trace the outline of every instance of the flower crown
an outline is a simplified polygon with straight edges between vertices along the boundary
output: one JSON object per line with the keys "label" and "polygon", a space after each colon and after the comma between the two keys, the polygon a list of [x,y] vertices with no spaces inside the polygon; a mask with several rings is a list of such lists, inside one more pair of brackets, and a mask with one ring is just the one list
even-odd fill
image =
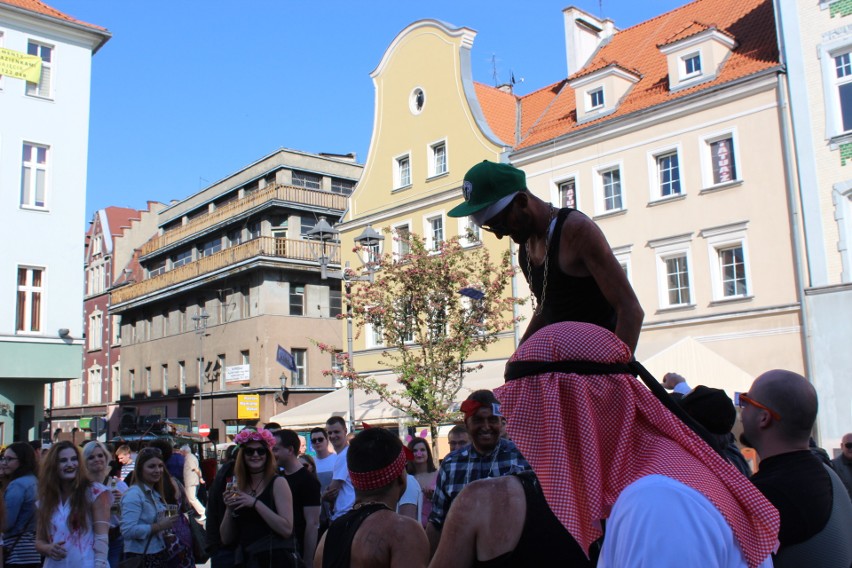
{"label": "flower crown", "polygon": [[263,429],[254,430],[244,429],[234,437],[234,443],[240,446],[242,446],[250,442],[264,442],[270,450],[276,443],[275,438],[269,430]]}

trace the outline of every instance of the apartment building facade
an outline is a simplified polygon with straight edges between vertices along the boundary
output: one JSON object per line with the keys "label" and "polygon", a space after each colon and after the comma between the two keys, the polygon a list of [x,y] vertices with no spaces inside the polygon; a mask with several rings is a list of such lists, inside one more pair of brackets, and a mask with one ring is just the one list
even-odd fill
{"label": "apartment building facade", "polygon": [[803,232],[801,261],[807,277],[802,283],[807,331],[808,375],[817,388],[820,398],[818,429],[824,447],[837,450],[844,435],[852,429],[852,381],[849,377],[852,355],[848,347],[852,342],[852,325],[848,322],[852,308],[852,135],[852,5],[839,0],[825,0],[807,3],[790,0],[775,0],[783,59],[787,72],[786,91],[789,97],[793,141],[791,150],[796,162]]}
{"label": "apartment building facade", "polygon": [[[79,229],[84,226],[92,56],[111,38],[105,28],[79,21],[34,0],[1,0],[0,5],[0,46],[4,54],[0,77],[0,204],[4,213],[0,234],[6,243],[16,243],[0,257],[0,325],[0,444],[41,437],[46,426],[44,420],[45,384],[78,378],[84,341],[80,317],[83,289],[79,266],[84,253]],[[35,77],[25,74],[32,64]]]}
{"label": "apartment building facade", "polygon": [[[261,420],[332,390],[332,378],[322,374],[333,366],[330,355],[321,352],[315,343],[340,344],[341,289],[339,280],[320,278],[322,244],[304,238],[322,216],[334,223],[342,215],[363,168],[350,156],[331,156],[281,149],[159,212],[159,234],[140,247],[137,254],[140,269],[111,290],[112,314],[121,318],[121,420],[144,420],[147,416],[188,420],[195,426],[206,424],[221,443],[237,432],[240,425]],[[276,361],[279,345],[292,354],[299,372],[290,373]],[[326,242],[325,251],[333,268],[341,266],[339,244]]]}

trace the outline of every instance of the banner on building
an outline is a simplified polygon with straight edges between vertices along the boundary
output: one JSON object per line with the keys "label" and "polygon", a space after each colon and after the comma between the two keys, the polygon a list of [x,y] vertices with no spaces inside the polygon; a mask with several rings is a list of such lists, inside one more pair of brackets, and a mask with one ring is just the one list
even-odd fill
{"label": "banner on building", "polygon": [[42,60],[39,56],[31,55],[5,48],[0,48],[0,75],[2,75],[25,80],[32,83],[38,83],[41,75]]}
{"label": "banner on building", "polygon": [[250,364],[239,365],[229,366],[225,368],[225,383],[246,383],[250,382]]}
{"label": "banner on building", "polygon": [[245,395],[238,395],[238,419],[260,419],[260,394],[247,394]]}

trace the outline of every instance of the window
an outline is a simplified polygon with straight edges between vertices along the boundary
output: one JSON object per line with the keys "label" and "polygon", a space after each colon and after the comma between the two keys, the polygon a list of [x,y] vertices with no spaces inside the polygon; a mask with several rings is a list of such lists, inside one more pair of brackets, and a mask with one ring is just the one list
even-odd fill
{"label": "window", "polygon": [[410,160],[408,155],[396,159],[395,183],[395,187],[399,188],[411,185],[411,177]]}
{"label": "window", "polygon": [[410,226],[407,224],[395,227],[395,232],[396,254],[401,258],[409,254],[410,254],[410,237],[411,239]]}
{"label": "window", "polygon": [[186,374],[185,361],[178,361],[177,366],[178,364],[179,393],[184,394],[186,391]]}
{"label": "window", "polygon": [[329,317],[336,317],[342,315],[342,292],[339,288],[333,287],[329,287]]}
{"label": "window", "polygon": [[144,367],[145,386],[145,390],[146,396],[150,398],[152,393],[152,387],[151,380],[152,380],[151,373],[151,367]]}
{"label": "window", "polygon": [[44,292],[44,268],[18,267],[16,318],[16,332],[42,332],[42,303]]}
{"label": "window", "polygon": [[251,316],[251,303],[250,288],[247,286],[240,286],[241,308],[241,318],[247,318]]}
{"label": "window", "polygon": [[192,249],[188,249],[177,253],[171,257],[172,269],[179,267],[192,262],[193,253]]}
{"label": "window", "polygon": [[751,293],[751,287],[749,281],[746,232],[747,221],[703,230],[699,234],[707,240],[712,283],[713,301],[748,298]]}
{"label": "window", "polygon": [[602,211],[607,212],[620,210],[623,208],[622,189],[620,173],[620,168],[616,167],[609,169],[599,171],[599,182],[601,187]]}
{"label": "window", "polygon": [[236,246],[242,243],[243,241],[242,235],[243,233],[242,229],[236,229],[229,232],[227,236],[229,243],[230,247]]}
{"label": "window", "polygon": [[109,394],[111,401],[117,401],[120,397],[121,390],[120,385],[120,365],[115,365],[112,367],[111,384],[111,391]]}
{"label": "window", "polygon": [[98,234],[92,238],[92,256],[97,256],[102,254],[102,247],[103,239],[102,235]]}
{"label": "window", "polygon": [[293,348],[292,353],[297,371],[292,377],[291,382],[292,386],[302,386],[306,385],[307,371],[306,363],[307,359],[307,351],[304,349],[297,349]]}
{"label": "window", "polygon": [[128,370],[128,390],[130,398],[134,398],[136,385],[135,382],[135,370]]}
{"label": "window", "polygon": [[686,305],[690,304],[690,286],[687,256],[685,254],[668,257],[664,259],[666,271],[666,277],[668,301],[668,306]]}
{"label": "window", "polygon": [[261,236],[261,221],[255,221],[248,225],[249,236],[249,240],[255,239]]}
{"label": "window", "polygon": [[681,184],[679,166],[678,154],[676,151],[657,156],[656,159],[658,179],[659,195],[661,197],[675,196],[681,194]]}
{"label": "window", "polygon": [[842,130],[844,132],[852,130],[852,53],[847,52],[834,57],[835,72],[838,96],[840,107]]}
{"label": "window", "polygon": [[434,251],[439,250],[444,240],[444,225],[442,216],[438,216],[427,219],[428,229],[428,248]]}
{"label": "window", "polygon": [[42,61],[41,74],[38,84],[26,82],[26,95],[48,98],[51,96],[52,79],[52,59],[53,47],[31,41],[27,45],[27,54],[40,57]]}
{"label": "window", "polygon": [[164,310],[161,314],[161,332],[160,337],[167,337],[169,334],[169,325],[170,315],[168,310]]}
{"label": "window", "polygon": [[221,237],[217,237],[206,242],[202,244],[202,252],[201,256],[206,257],[211,255],[222,250],[222,241]]}
{"label": "window", "polygon": [[603,107],[605,103],[604,100],[604,91],[602,87],[601,88],[595,89],[588,92],[589,102],[589,110],[597,109]]}
{"label": "window", "polygon": [[355,185],[354,181],[335,178],[331,178],[331,192],[338,193],[347,196],[351,195],[354,189]]}
{"label": "window", "polygon": [[683,66],[683,73],[682,78],[686,79],[689,78],[700,75],[702,70],[700,53],[693,53],[682,58]]}
{"label": "window", "polygon": [[631,279],[632,275],[631,264],[631,245],[627,245],[620,247],[613,247],[612,252],[619,264],[622,268],[628,280],[632,283]]}
{"label": "window", "polygon": [[250,363],[250,351],[248,350],[241,350],[240,352],[241,360],[241,364],[244,365],[249,365]]}
{"label": "window", "polygon": [[290,283],[290,293],[289,297],[290,303],[290,315],[295,316],[300,316],[304,315],[304,302],[305,288],[304,284],[300,284]]}
{"label": "window", "polygon": [[294,186],[309,189],[320,190],[322,187],[322,177],[320,176],[304,172],[292,171],[292,183]]}
{"label": "window", "polygon": [[111,345],[120,345],[121,341],[121,324],[122,320],[120,315],[111,315]]}
{"label": "window", "polygon": [[24,142],[22,157],[21,200],[21,206],[25,207],[46,208],[46,195],[48,179],[48,147]]}
{"label": "window", "polygon": [[431,154],[430,165],[430,175],[435,176],[443,174],[447,172],[447,161],[446,142],[441,142],[431,146],[430,149]]}
{"label": "window", "polygon": [[102,332],[103,316],[102,312],[94,312],[89,316],[88,329],[88,347],[90,351],[94,350],[98,350],[102,348]]}
{"label": "window", "polygon": [[731,134],[722,137],[706,140],[709,152],[709,157],[710,163],[708,181],[713,185],[717,185],[732,182],[738,180],[738,175],[736,163],[734,140]]}
{"label": "window", "polygon": [[576,209],[576,183],[573,177],[558,184],[559,207],[568,207]]}
{"label": "window", "polygon": [[480,227],[475,223],[472,217],[459,218],[459,227],[460,241],[463,246],[473,246],[479,244],[481,241]]}
{"label": "window", "polygon": [[168,395],[169,389],[169,383],[168,364],[161,364],[161,387],[163,395]]}
{"label": "window", "polygon": [[69,381],[70,394],[69,399],[69,405],[82,405],[83,382],[82,378],[78,378],[73,380]]}
{"label": "window", "polygon": [[89,369],[88,373],[87,390],[87,404],[100,404],[102,401],[102,369],[96,366]]}
{"label": "window", "polygon": [[304,238],[307,234],[310,231],[314,228],[318,220],[312,216],[302,216],[300,219],[300,235]]}
{"label": "window", "polygon": [[152,278],[166,272],[166,261],[167,260],[163,259],[152,263],[149,267],[149,278]]}

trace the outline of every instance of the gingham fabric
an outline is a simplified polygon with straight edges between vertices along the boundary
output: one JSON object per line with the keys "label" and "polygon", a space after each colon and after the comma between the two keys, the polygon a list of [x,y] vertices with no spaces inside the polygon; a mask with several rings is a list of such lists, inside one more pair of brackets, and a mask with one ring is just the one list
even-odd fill
{"label": "gingham fabric", "polygon": [[[630,375],[580,375],[560,373],[550,373],[510,381],[495,391],[508,422],[508,433],[537,475],[548,503],[557,517],[588,554],[590,543],[601,537],[600,520],[606,518],[622,490],[634,481],[651,474],[665,475],[693,488],[705,495],[725,517],[750,567],[758,566],[777,546],[779,519],[777,511],[744,476],[724,460],[683,423],[666,409],[643,384]],[[543,328],[521,345],[510,361],[584,360],[605,363],[628,363],[632,353],[617,337],[605,329],[585,323],[563,322]]]}
{"label": "gingham fabric", "polygon": [[392,462],[386,466],[377,470],[365,472],[356,472],[351,469],[348,470],[353,487],[357,490],[366,491],[377,489],[385,486],[391,483],[394,479],[398,478],[404,469],[407,460],[406,457],[405,446],[403,446],[397,458]]}

